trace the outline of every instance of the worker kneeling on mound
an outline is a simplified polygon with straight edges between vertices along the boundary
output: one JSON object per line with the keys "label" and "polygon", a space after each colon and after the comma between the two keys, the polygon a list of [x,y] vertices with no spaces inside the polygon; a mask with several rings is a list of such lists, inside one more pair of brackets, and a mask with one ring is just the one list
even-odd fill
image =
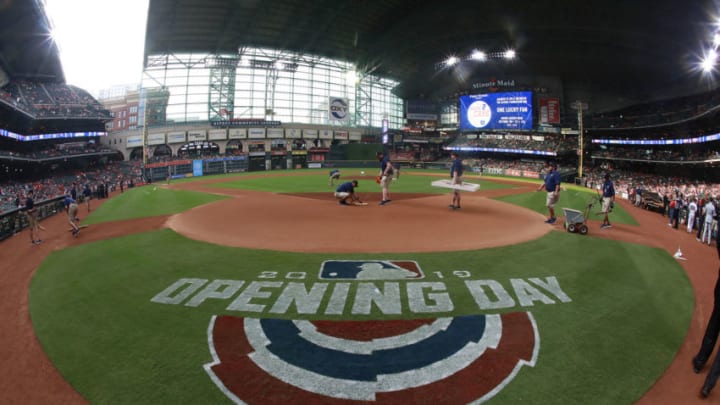
{"label": "worker kneeling on mound", "polygon": [[352,180],[352,181],[343,183],[339,185],[334,194],[335,198],[339,200],[339,205],[351,205],[353,204],[358,205],[362,204],[359,198],[355,192],[355,187],[358,187],[358,180]]}

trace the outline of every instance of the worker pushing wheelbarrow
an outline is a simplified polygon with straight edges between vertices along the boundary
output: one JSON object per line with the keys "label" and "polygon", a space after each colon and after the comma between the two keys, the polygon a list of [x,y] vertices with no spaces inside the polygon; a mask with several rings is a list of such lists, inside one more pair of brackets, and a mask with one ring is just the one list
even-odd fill
{"label": "worker pushing wheelbarrow", "polygon": [[587,225],[587,219],[593,206],[598,199],[598,197],[593,197],[587,205],[584,212],[569,208],[562,208],[563,210],[565,219],[564,224],[564,228],[571,233],[579,233],[583,235],[587,234],[589,229]]}

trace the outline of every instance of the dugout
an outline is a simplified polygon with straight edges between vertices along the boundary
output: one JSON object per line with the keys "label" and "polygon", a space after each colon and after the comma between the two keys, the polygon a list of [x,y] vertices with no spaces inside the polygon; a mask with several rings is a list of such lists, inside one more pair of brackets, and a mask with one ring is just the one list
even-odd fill
{"label": "dugout", "polygon": [[248,171],[265,171],[266,169],[266,161],[264,153],[263,155],[259,156],[249,156],[248,161]]}
{"label": "dugout", "polygon": [[292,168],[302,168],[306,167],[307,161],[307,151],[302,150],[300,151],[292,151]]}

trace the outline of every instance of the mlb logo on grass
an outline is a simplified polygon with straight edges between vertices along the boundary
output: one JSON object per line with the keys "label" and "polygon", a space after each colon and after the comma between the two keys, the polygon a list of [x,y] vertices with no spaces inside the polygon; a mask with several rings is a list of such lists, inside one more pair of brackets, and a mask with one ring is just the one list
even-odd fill
{"label": "mlb logo on grass", "polygon": [[325,279],[348,280],[387,280],[410,279],[423,279],[424,275],[418,263],[414,261],[406,260],[328,260],[321,264],[319,279]]}

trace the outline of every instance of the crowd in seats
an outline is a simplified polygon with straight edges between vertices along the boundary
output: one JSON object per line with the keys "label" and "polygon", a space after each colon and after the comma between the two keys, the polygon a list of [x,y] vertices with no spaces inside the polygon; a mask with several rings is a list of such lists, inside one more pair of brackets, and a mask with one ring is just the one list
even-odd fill
{"label": "crowd in seats", "polygon": [[[474,134],[461,134],[448,146],[450,147],[503,149],[540,151],[560,153],[570,151],[577,149],[578,143],[577,137],[564,136],[551,134],[533,135],[492,135],[484,138],[482,133],[478,136]],[[503,137],[501,140],[494,137]]]}
{"label": "crowd in seats", "polygon": [[436,148],[425,144],[417,144],[407,143],[396,147],[396,149],[390,153],[390,158],[392,162],[429,162],[436,161],[440,154],[434,149]]}
{"label": "crowd in seats", "polygon": [[237,155],[231,152],[224,154],[219,153],[207,152],[208,153],[194,154],[191,156],[173,156],[169,155],[151,156],[147,158],[147,163],[170,162],[185,160],[194,159],[200,160],[219,158],[237,156]]}
{"label": "crowd in seats", "polygon": [[[710,199],[720,198],[720,184],[700,181],[683,177],[671,177],[616,168],[610,169],[603,165],[584,171],[585,186],[599,190],[604,180],[604,174],[610,172],[617,192],[624,192],[629,200],[637,207],[657,211],[668,218],[668,225],[676,229],[680,229],[679,225],[687,226],[688,212],[688,206],[691,200],[695,200],[699,207]],[[700,225],[700,213],[695,219],[692,229],[697,230]],[[713,239],[717,237],[717,221],[713,221],[712,230]]]}
{"label": "crowd in seats", "polygon": [[47,144],[29,151],[23,152],[4,150],[0,150],[0,159],[4,156],[9,157],[18,158],[35,159],[39,160],[63,157],[69,157],[86,154],[100,153],[102,152],[115,153],[116,151],[109,147],[98,143],[78,142],[70,142],[72,143],[57,144],[51,145]]}
{"label": "crowd in seats", "polygon": [[508,170],[512,170],[520,172],[535,172],[539,173],[546,165],[546,160],[522,159],[502,159],[496,158],[484,157],[482,158],[471,158],[463,159],[463,165],[475,171],[486,173],[500,173]]}
{"label": "crowd in seats", "polygon": [[72,173],[55,172],[58,175],[36,181],[19,183],[11,182],[0,183],[0,213],[9,211],[24,206],[27,191],[32,189],[34,193],[34,200],[38,202],[56,197],[62,196],[75,187],[79,197],[84,187],[88,185],[95,198],[100,198],[108,192],[112,192],[121,187],[121,182],[123,188],[144,183],[141,166],[141,161],[122,161],[120,162],[111,162],[97,169]]}
{"label": "crowd in seats", "polygon": [[107,119],[112,117],[108,111],[86,91],[78,88],[61,83],[46,83],[23,80],[8,83],[0,91],[0,100],[13,107],[32,115],[36,118],[94,118]]}
{"label": "crowd in seats", "polygon": [[652,126],[666,125],[696,118],[711,111],[720,110],[720,91],[711,91],[706,93],[637,105],[615,111],[593,115],[584,119],[587,128],[626,128]]}
{"label": "crowd in seats", "polygon": [[678,162],[682,161],[689,162],[700,162],[717,159],[720,159],[720,145],[713,143],[715,148],[692,149],[686,148],[681,149],[677,147],[669,148],[642,148],[635,146],[630,147],[614,146],[608,146],[603,149],[597,149],[592,152],[593,157],[612,159],[623,159],[653,161],[665,161]]}

